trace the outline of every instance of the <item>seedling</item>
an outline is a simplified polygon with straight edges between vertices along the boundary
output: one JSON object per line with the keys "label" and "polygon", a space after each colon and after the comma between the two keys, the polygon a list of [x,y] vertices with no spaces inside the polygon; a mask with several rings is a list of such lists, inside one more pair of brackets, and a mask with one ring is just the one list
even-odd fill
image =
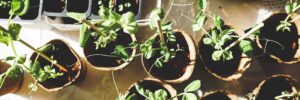
{"label": "seedling", "polygon": [[290,99],[295,100],[300,100],[300,94],[298,93],[292,93],[285,91],[286,92],[282,92],[282,94],[278,96],[275,97],[276,100],[286,100]]}
{"label": "seedling", "polygon": [[213,25],[211,29],[207,32],[203,27],[207,20],[207,16],[205,13],[207,2],[206,0],[198,0],[198,6],[197,6],[200,11],[196,17],[196,21],[194,22],[193,29],[195,31],[203,30],[204,32],[207,37],[203,38],[203,43],[206,45],[212,46],[215,50],[212,55],[212,59],[215,61],[225,60],[229,60],[233,59],[232,51],[230,51],[231,48],[238,44],[240,45],[242,51],[246,54],[251,55],[251,52],[253,52],[252,42],[245,39],[248,37],[252,34],[257,35],[259,31],[257,30],[264,26],[263,22],[259,24],[254,27],[244,35],[240,37],[235,41],[231,44],[225,47],[224,48],[225,43],[230,41],[234,38],[239,37],[232,34],[233,32],[234,34],[234,29],[228,26],[227,27],[221,17],[217,16],[213,17],[209,16],[213,21]]}
{"label": "seedling", "polygon": [[[99,12],[98,12],[100,20],[97,20],[95,24],[94,24],[87,20],[87,19],[83,13],[68,13],[67,15],[72,18],[80,22],[81,23],[83,23],[81,27],[80,34],[80,38],[79,40],[81,47],[84,47],[87,41],[90,36],[97,37],[99,38],[94,42],[96,46],[96,48],[94,49],[104,48],[111,42],[116,40],[117,36],[117,32],[120,30],[128,34],[133,34],[137,32],[138,28],[138,26],[135,20],[135,16],[132,12],[128,12],[122,15],[119,14],[114,11],[113,10],[113,3],[111,0],[109,8],[107,8],[102,5],[100,8]],[[120,45],[116,46],[115,51],[110,55],[98,54],[104,56],[117,57],[122,59],[127,62],[129,58],[128,49],[133,49],[136,45],[136,41],[133,41],[129,47],[124,47],[126,46]],[[94,30],[90,31],[89,27]]]}
{"label": "seedling", "polygon": [[[168,94],[164,89],[159,89],[153,92],[149,90],[145,89],[139,85],[137,84],[136,83],[135,87],[139,94],[143,96],[147,100],[171,100],[177,97],[182,97],[182,100],[197,100],[197,96],[194,93],[200,89],[201,85],[201,84],[200,80],[195,80],[187,86],[185,88],[183,93],[179,93],[179,94],[173,97],[169,98],[167,98]],[[138,99],[136,97],[137,94],[133,94],[127,97],[125,96],[120,96],[115,100],[134,100]]]}
{"label": "seedling", "polygon": [[[32,46],[26,42],[22,40],[19,36],[20,32],[22,28],[20,24],[15,23],[11,23],[11,19],[12,17],[8,18],[8,29],[4,28],[5,27],[0,26],[0,43],[2,43],[6,45],[11,47],[13,52],[14,52],[14,56],[10,56],[4,59],[4,61],[8,61],[6,62],[12,61],[12,66],[4,73],[0,75],[0,88],[3,84],[3,83],[7,77],[16,77],[22,74],[23,72],[22,68],[26,69],[28,71],[40,82],[42,82],[46,80],[51,78],[55,78],[62,75],[62,73],[58,73],[53,67],[54,66],[61,70],[58,71],[67,72],[67,70],[56,61],[52,59],[43,53],[43,50],[47,50],[48,47],[37,49]],[[40,67],[37,61],[29,67],[26,67],[25,63],[26,59],[26,56],[22,55],[18,55],[18,53],[17,53],[14,45],[14,41],[17,41],[21,43],[31,49],[36,53],[51,63],[52,64],[43,68],[45,69],[39,69]],[[10,14],[12,16],[16,15],[16,16],[20,16],[24,15],[27,11],[29,6],[29,0],[12,0],[10,4],[11,7]],[[34,87],[30,89],[34,90],[33,91],[37,89],[38,88]]]}
{"label": "seedling", "polygon": [[[140,49],[143,54],[145,59],[149,59],[154,56],[155,52],[160,50],[161,52],[160,51],[161,56],[157,58],[153,65],[154,65],[159,68],[163,67],[163,63],[165,63],[176,56],[176,52],[181,51],[180,47],[178,46],[179,47],[175,50],[176,49],[170,49],[166,46],[169,44],[175,43],[176,42],[176,38],[174,34],[173,33],[172,24],[169,22],[161,24],[160,20],[164,17],[164,14],[162,10],[157,8],[152,11],[150,15],[150,23],[149,25],[150,27],[155,33],[151,38],[146,41],[144,42],[146,43],[141,44]],[[155,41],[155,37],[159,35],[160,41],[158,41],[158,43],[161,45],[157,48],[155,48],[154,49],[153,44],[157,43],[157,41]]]}
{"label": "seedling", "polygon": [[285,11],[288,15],[285,19],[285,20],[279,22],[281,23],[277,26],[276,30],[279,31],[290,31],[290,26],[291,26],[293,21],[295,21],[295,19],[290,21],[289,19],[291,19],[292,14],[296,12],[300,7],[300,3],[299,5],[298,0],[290,0],[286,3],[285,7]]}

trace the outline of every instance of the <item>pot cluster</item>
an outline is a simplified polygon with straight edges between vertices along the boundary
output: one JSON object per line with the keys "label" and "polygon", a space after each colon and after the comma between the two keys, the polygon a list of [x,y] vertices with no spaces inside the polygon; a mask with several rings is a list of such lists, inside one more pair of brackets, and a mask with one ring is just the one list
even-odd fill
{"label": "pot cluster", "polygon": [[[204,96],[199,95],[200,81],[196,80],[187,86],[182,93],[178,93],[168,83],[180,83],[184,82],[190,78],[195,68],[196,61],[200,61],[204,65],[206,70],[214,76],[222,80],[229,81],[236,80],[242,77],[243,72],[250,67],[251,60],[257,56],[257,52],[262,48],[263,53],[268,55],[279,63],[292,64],[299,62],[299,33],[297,28],[297,24],[293,16],[295,11],[300,7],[300,5],[291,1],[286,4],[286,13],[281,13],[275,14],[267,19],[242,33],[238,33],[233,26],[227,24],[218,16],[211,16],[206,14],[207,0],[198,0],[197,7],[199,12],[192,27],[194,31],[201,31],[205,33],[201,40],[196,48],[194,40],[185,31],[172,28],[172,23],[165,21],[163,10],[157,8],[151,12],[148,24],[153,34],[150,38],[143,43],[138,43],[135,35],[138,31],[138,25],[135,19],[136,13],[130,2],[115,0],[107,2],[104,0],[99,8],[98,14],[99,20],[94,21],[88,20],[89,16],[84,12],[73,11],[75,8],[70,7],[82,2],[68,0],[67,5],[73,5],[69,7],[47,7],[47,11],[55,11],[60,12],[66,9],[70,12],[65,15],[81,23],[79,44],[83,49],[85,60],[82,61],[75,51],[65,42],[61,40],[52,40],[41,47],[36,49],[24,41],[18,36],[21,29],[21,25],[16,23],[12,23],[10,18],[8,22],[8,28],[0,27],[0,42],[12,47],[15,56],[8,57],[2,61],[8,62],[12,61],[11,67],[4,67],[1,71],[0,82],[2,86],[1,90],[8,90],[2,93],[16,92],[20,87],[23,79],[23,70],[29,72],[36,81],[28,86],[34,91],[37,89],[37,85],[48,91],[57,91],[83,80],[86,73],[86,67],[81,62],[86,62],[88,66],[92,66],[95,70],[114,71],[119,70],[125,67],[136,57],[141,56],[142,65],[151,78],[140,81],[131,86],[125,95],[119,95],[120,100],[142,99],[157,100],[174,99],[193,100],[197,99],[214,100],[217,98],[226,98],[229,100],[235,100],[236,96],[226,91],[218,91],[209,93]],[[288,98],[299,96],[294,81],[290,76],[282,75],[276,75],[262,82],[253,92],[253,98],[260,100]],[[24,16],[29,9],[27,4],[28,0],[13,0],[16,5],[10,7],[10,16]],[[29,58],[29,65],[25,65],[26,57],[20,55],[15,51],[14,42],[20,42],[35,52]],[[208,30],[203,28],[206,24],[207,19],[211,19],[214,23]],[[60,0],[52,0],[51,2],[63,2]],[[134,5],[140,1],[131,1]],[[200,59],[196,59],[198,54],[200,55]],[[141,53],[136,53],[138,49]],[[13,84],[9,83],[13,80]],[[278,89],[275,92],[274,88]],[[121,6],[117,4],[124,4]],[[283,40],[282,38],[288,38]]]}

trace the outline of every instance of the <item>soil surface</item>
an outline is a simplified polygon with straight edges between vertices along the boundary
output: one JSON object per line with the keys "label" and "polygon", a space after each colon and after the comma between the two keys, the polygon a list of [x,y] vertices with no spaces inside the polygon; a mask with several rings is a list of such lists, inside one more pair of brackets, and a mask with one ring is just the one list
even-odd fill
{"label": "soil surface", "polygon": [[[155,51],[154,56],[149,59],[147,59],[143,58],[143,61],[148,72],[153,64],[152,70],[151,68],[150,74],[154,76],[155,77],[166,80],[171,80],[179,78],[185,73],[185,70],[187,66],[190,62],[189,56],[190,52],[189,53],[189,48],[185,39],[181,33],[177,32],[174,33],[174,34],[176,38],[176,43],[167,43],[168,49],[172,49],[176,50],[179,49],[183,50],[181,51],[176,52],[176,54],[175,58],[171,58],[168,63],[163,63],[163,67],[161,68],[159,68],[156,66],[154,64],[157,58],[161,57],[160,51]],[[156,37],[155,41],[157,41],[153,46],[153,48],[158,48],[160,44],[159,39],[159,37]]]}
{"label": "soil surface", "polygon": [[263,22],[265,23],[264,27],[261,29],[260,40],[261,41],[259,41],[263,47],[266,45],[266,39],[270,39],[271,40],[276,41],[285,47],[283,49],[279,44],[272,42],[268,42],[267,46],[266,47],[266,51],[276,56],[282,60],[285,61],[289,61],[293,59],[295,55],[298,48],[299,48],[298,39],[299,37],[297,28],[295,24],[296,23],[292,23],[292,26],[290,26],[290,32],[288,31],[284,31],[284,32],[280,30],[278,31],[276,31],[276,27],[281,23],[279,22],[283,20],[286,18],[287,14],[279,13],[280,14],[275,14]]}
{"label": "soil surface", "polygon": [[[92,55],[99,54],[112,55],[116,46],[118,45],[122,45],[126,47],[130,46],[129,45],[132,41],[131,36],[128,34],[123,32],[122,29],[119,32],[118,30],[118,35],[116,41],[111,42],[104,48],[98,47],[100,48],[96,49],[96,45],[94,42],[99,38],[97,37],[93,37],[91,36],[86,43],[85,47],[84,48],[84,53],[87,58],[87,59],[92,65],[102,67],[115,67],[120,65],[124,63],[124,62],[122,59],[114,57],[98,56],[90,56]],[[132,55],[132,49],[127,49],[129,53],[129,55]]]}
{"label": "soil surface", "polygon": [[[63,73],[63,76],[60,76],[54,79],[49,79],[44,82],[41,82],[40,84],[49,89],[55,88],[63,86],[67,83],[74,79],[80,72],[79,68],[77,67],[80,67],[79,64],[78,60],[74,54],[72,53],[70,49],[65,43],[61,42],[56,42],[51,44],[54,45],[57,50],[55,51],[51,51],[45,52],[46,55],[51,57],[52,55],[56,61],[61,65],[65,67],[68,71],[69,72]],[[38,59],[39,63],[40,61],[41,67],[47,66],[45,65],[50,65],[52,64],[40,56]],[[29,59],[33,60],[36,58],[37,54],[36,53]],[[57,71],[60,70],[56,67],[52,67]]]}

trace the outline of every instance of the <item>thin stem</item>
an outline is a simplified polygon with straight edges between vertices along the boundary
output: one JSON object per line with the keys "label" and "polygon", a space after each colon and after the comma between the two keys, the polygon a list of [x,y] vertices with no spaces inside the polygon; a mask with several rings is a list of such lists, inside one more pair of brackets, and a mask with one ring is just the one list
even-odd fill
{"label": "thin stem", "polygon": [[117,58],[119,57],[111,55],[101,54],[90,54],[92,55],[88,55],[87,58],[95,56],[101,56],[106,57]]}
{"label": "thin stem", "polygon": [[166,44],[163,32],[162,30],[160,21],[158,19],[157,24],[157,26],[159,31],[160,37],[160,39],[163,44]]}
{"label": "thin stem", "polygon": [[224,49],[223,51],[226,51],[230,49],[237,44],[242,40],[249,36],[250,35],[257,30],[264,26],[264,25],[265,24],[261,23],[259,24],[255,27],[253,28],[244,35],[237,40],[235,41]]}
{"label": "thin stem", "polygon": [[52,63],[62,71],[65,72],[67,72],[67,70],[61,65],[54,61],[46,55],[38,50],[36,49],[32,46],[26,42],[21,39],[18,40],[18,41],[26,46],[31,49],[35,52],[39,54],[41,54],[39,55],[48,61]]}
{"label": "thin stem", "polygon": [[114,85],[118,94],[119,97],[120,95],[120,91],[119,93],[118,87],[116,83],[113,71],[112,72],[112,77]]}
{"label": "thin stem", "polygon": [[85,19],[82,19],[82,22],[88,25],[93,29],[101,33],[101,35],[105,36],[107,34],[100,32],[100,31],[97,27],[90,22]]}
{"label": "thin stem", "polygon": [[181,93],[175,96],[170,98],[169,100],[172,100],[177,97],[184,95],[186,93]]}

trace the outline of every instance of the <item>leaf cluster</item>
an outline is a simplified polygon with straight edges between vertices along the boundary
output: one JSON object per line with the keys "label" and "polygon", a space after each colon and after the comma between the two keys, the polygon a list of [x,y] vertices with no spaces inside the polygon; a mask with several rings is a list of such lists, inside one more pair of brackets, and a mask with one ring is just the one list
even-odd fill
{"label": "leaf cluster", "polygon": [[290,27],[292,24],[293,23],[288,20],[291,18],[291,14],[295,13],[300,7],[300,3],[299,5],[298,0],[290,0],[286,3],[285,7],[285,11],[288,15],[285,20],[279,22],[281,23],[277,26],[276,30],[278,31],[282,30],[280,31],[291,31],[290,28]]}

